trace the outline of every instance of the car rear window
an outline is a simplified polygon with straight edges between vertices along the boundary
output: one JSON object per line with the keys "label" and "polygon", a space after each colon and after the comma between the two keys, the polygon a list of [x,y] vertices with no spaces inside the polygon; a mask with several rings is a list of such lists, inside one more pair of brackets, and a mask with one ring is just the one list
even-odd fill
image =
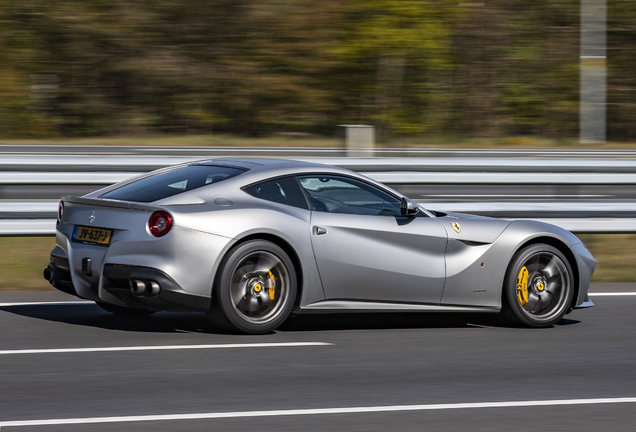
{"label": "car rear window", "polygon": [[103,198],[118,200],[138,202],[152,202],[234,177],[246,171],[245,169],[225,166],[207,165],[191,165],[185,167],[147,177],[113,190],[101,196]]}

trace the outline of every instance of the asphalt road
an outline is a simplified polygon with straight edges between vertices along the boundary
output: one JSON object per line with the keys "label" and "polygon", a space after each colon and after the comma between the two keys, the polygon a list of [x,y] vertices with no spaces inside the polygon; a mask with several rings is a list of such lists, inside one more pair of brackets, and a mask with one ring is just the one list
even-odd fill
{"label": "asphalt road", "polygon": [[[636,295],[636,284],[593,285],[593,293],[618,292],[622,295],[594,295],[595,308],[574,311],[553,328],[538,330],[504,327],[491,315],[408,314],[303,316],[290,320],[280,331],[264,336],[219,335],[202,314],[159,313],[139,321],[112,316],[91,303],[59,303],[35,304],[30,302],[66,302],[74,299],[57,292],[25,293],[0,293],[0,428],[4,431],[172,431],[176,430],[345,431],[435,430],[508,431],[634,431],[636,423]],[[77,424],[43,424],[54,419],[76,419]]]}

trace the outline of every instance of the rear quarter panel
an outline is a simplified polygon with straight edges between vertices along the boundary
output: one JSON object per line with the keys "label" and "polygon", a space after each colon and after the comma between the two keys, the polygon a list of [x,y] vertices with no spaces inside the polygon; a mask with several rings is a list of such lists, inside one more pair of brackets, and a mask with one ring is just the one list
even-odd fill
{"label": "rear quarter panel", "polygon": [[241,191],[239,195],[225,196],[233,203],[229,205],[218,205],[208,199],[206,205],[180,206],[164,206],[175,214],[175,226],[192,231],[225,237],[229,241],[213,256],[209,256],[209,265],[213,275],[220,270],[221,261],[232,247],[250,238],[277,237],[289,245],[297,256],[300,267],[302,286],[301,306],[325,299],[311,244],[310,211],[252,197]]}

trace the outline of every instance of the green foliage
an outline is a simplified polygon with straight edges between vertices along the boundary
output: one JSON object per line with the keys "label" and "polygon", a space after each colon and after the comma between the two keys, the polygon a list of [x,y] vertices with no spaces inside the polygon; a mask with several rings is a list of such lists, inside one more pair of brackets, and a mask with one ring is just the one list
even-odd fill
{"label": "green foliage", "polygon": [[[0,0],[0,134],[9,137],[122,135],[160,133],[236,133],[255,135],[289,131],[333,133],[339,123],[364,123],[376,125],[379,135],[467,135],[487,137],[532,135],[560,138],[578,134],[579,27],[580,0],[492,0],[481,6],[456,0],[364,0],[308,2],[304,0],[127,1],[121,0]],[[611,138],[630,139],[636,136],[633,62],[636,57],[636,1],[616,0],[608,3],[609,80],[608,85],[608,131]]]}
{"label": "green foliage", "polygon": [[435,87],[437,83],[428,81],[433,71],[450,70],[452,62],[452,47],[453,21],[457,15],[457,3],[449,1],[426,1],[356,0],[348,3],[348,7],[343,12],[343,25],[336,45],[329,52],[336,66],[334,71],[345,71],[338,83],[340,93],[352,93],[356,97],[345,101],[343,117],[356,121],[378,125],[380,133],[411,134],[424,132],[427,125],[423,120],[429,111],[437,109],[427,104],[430,94],[429,87]]}

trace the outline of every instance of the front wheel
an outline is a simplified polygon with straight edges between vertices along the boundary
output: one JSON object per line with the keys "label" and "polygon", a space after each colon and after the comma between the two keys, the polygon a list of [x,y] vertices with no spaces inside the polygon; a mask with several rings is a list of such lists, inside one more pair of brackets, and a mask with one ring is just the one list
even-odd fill
{"label": "front wheel", "polygon": [[278,246],[268,241],[256,240],[240,244],[231,250],[221,264],[214,288],[214,295],[212,307],[208,314],[209,319],[219,326],[232,330],[250,334],[261,334],[270,332],[282,324],[288,317],[295,301],[297,290],[296,274],[293,264],[287,254]]}
{"label": "front wheel", "polygon": [[558,322],[568,310],[571,304],[574,291],[573,282],[573,273],[569,262],[559,250],[546,244],[536,244],[527,247],[519,251],[513,258],[507,272],[504,284],[504,303],[502,313],[510,321],[532,327],[549,327]]}

